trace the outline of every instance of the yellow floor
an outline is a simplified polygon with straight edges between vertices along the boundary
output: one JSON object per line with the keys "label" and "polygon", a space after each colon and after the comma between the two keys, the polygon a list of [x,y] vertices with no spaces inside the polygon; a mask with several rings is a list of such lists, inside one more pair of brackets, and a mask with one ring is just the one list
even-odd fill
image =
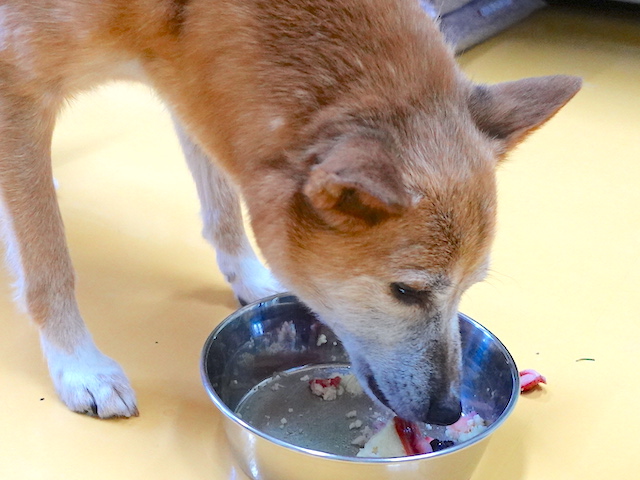
{"label": "yellow floor", "polygon": [[[640,117],[640,25],[637,18],[601,17],[550,9],[463,55],[460,62],[476,81],[491,82],[561,72],[584,76],[585,87],[578,97],[549,124],[519,148],[499,172],[500,217],[491,278],[468,293],[461,309],[489,327],[505,342],[521,368],[537,368],[547,376],[549,386],[522,399],[510,420],[496,433],[473,480],[588,480],[636,478],[640,468],[638,400],[640,396]],[[137,392],[142,416],[129,420],[101,421],[68,412],[56,397],[43,365],[35,329],[13,307],[7,274],[0,270],[0,353],[0,479],[176,479],[247,480],[232,463],[220,429],[219,417],[200,384],[198,365],[200,349],[210,330],[235,307],[235,300],[215,267],[214,256],[200,235],[197,198],[165,111],[143,87],[118,84],[78,99],[60,122],[54,145],[55,171],[68,237],[79,280],[79,302],[89,326],[102,350],[121,361]]]}

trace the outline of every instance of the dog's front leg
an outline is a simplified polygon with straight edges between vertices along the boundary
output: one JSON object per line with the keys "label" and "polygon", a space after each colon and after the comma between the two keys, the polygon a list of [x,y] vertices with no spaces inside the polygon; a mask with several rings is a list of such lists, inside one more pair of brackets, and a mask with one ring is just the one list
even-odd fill
{"label": "dog's front leg", "polygon": [[184,154],[194,179],[201,204],[201,214],[203,222],[203,237],[215,248],[218,266],[233,290],[240,304],[246,304],[267,296],[283,291],[283,289],[257,257],[247,237],[243,223],[239,197],[235,189],[226,176],[188,135],[174,117],[174,122]]}
{"label": "dog's front leg", "polygon": [[16,276],[16,296],[39,328],[42,346],[55,387],[61,399],[74,411],[105,417],[137,415],[135,395],[120,366],[97,349],[82,319],[75,299],[74,274],[66,243],[51,172],[50,143],[57,106],[43,99],[14,95],[10,91],[10,83],[0,83],[0,180],[2,222],[8,261]]}

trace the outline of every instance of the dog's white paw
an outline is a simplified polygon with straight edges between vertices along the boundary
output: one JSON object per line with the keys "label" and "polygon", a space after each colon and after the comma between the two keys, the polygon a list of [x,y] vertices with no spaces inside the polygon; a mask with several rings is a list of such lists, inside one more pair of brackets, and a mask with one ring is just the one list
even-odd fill
{"label": "dog's white paw", "polygon": [[60,398],[71,410],[102,418],[121,417],[138,416],[135,394],[124,372],[117,362],[101,353],[89,338],[80,345],[72,352],[67,352],[53,345],[42,336],[42,347],[49,366],[50,373],[56,390]]}
{"label": "dog's white paw", "polygon": [[220,269],[230,284],[239,302],[244,305],[269,296],[279,293],[286,291],[273,276],[269,270],[254,256],[241,257],[226,254],[222,252],[218,252],[217,258]]}

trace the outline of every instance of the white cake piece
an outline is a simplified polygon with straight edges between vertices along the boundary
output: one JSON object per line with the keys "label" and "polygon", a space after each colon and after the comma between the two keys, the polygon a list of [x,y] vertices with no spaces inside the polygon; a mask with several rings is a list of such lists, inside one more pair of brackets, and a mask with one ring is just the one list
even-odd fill
{"label": "white cake piece", "polygon": [[407,456],[401,441],[397,434],[394,422],[390,421],[379,432],[372,436],[360,451],[358,452],[357,457],[398,457]]}
{"label": "white cake piece", "polygon": [[[407,455],[403,443],[398,434],[396,427],[396,419],[390,421],[377,433],[370,438],[363,446],[357,454],[358,457],[399,457]],[[476,436],[487,428],[486,423],[482,417],[473,411],[463,416],[455,423],[447,427],[445,433],[446,437],[456,443],[463,442]],[[427,453],[433,451],[430,442],[435,439],[428,437],[422,437],[416,424],[413,424],[412,430],[414,430],[413,435],[417,434],[417,438],[412,437],[408,440],[418,453]],[[410,422],[404,422],[410,424]]]}
{"label": "white cake piece", "polygon": [[344,388],[346,392],[354,396],[362,395],[364,392],[356,376],[352,374],[346,374],[344,375],[340,375],[342,379],[341,384]]}

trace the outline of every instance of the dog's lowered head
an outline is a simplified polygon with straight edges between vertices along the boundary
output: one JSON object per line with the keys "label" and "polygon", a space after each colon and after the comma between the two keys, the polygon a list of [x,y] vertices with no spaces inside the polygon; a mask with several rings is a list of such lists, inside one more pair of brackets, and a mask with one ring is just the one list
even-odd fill
{"label": "dog's lowered head", "polygon": [[360,381],[377,398],[404,418],[436,424],[452,424],[461,414],[460,392],[461,358],[457,308],[462,292],[486,276],[496,216],[496,167],[508,149],[550,117],[579,90],[580,80],[560,76],[525,80],[488,87],[463,84],[460,96],[436,99],[410,108],[351,112],[345,121],[334,119],[314,133],[312,146],[304,152],[307,172],[279,184],[289,193],[286,210],[278,220],[267,213],[253,220],[259,241],[276,274],[338,334],[346,347]]}
{"label": "dog's lowered head", "polygon": [[[267,147],[255,148],[253,167],[228,163],[246,202],[258,244],[277,278],[316,312],[343,340],[361,382],[369,392],[404,418],[448,425],[460,418],[461,353],[457,309],[462,293],[486,274],[496,218],[496,167],[509,150],[552,116],[580,89],[580,79],[565,76],[543,77],[487,86],[474,84],[463,75],[436,28],[413,1],[340,2],[261,2],[261,38],[251,44],[256,50],[260,94],[255,103],[268,98],[273,120],[254,130],[240,146],[259,140]],[[249,91],[232,106],[235,110],[252,98]]]}

